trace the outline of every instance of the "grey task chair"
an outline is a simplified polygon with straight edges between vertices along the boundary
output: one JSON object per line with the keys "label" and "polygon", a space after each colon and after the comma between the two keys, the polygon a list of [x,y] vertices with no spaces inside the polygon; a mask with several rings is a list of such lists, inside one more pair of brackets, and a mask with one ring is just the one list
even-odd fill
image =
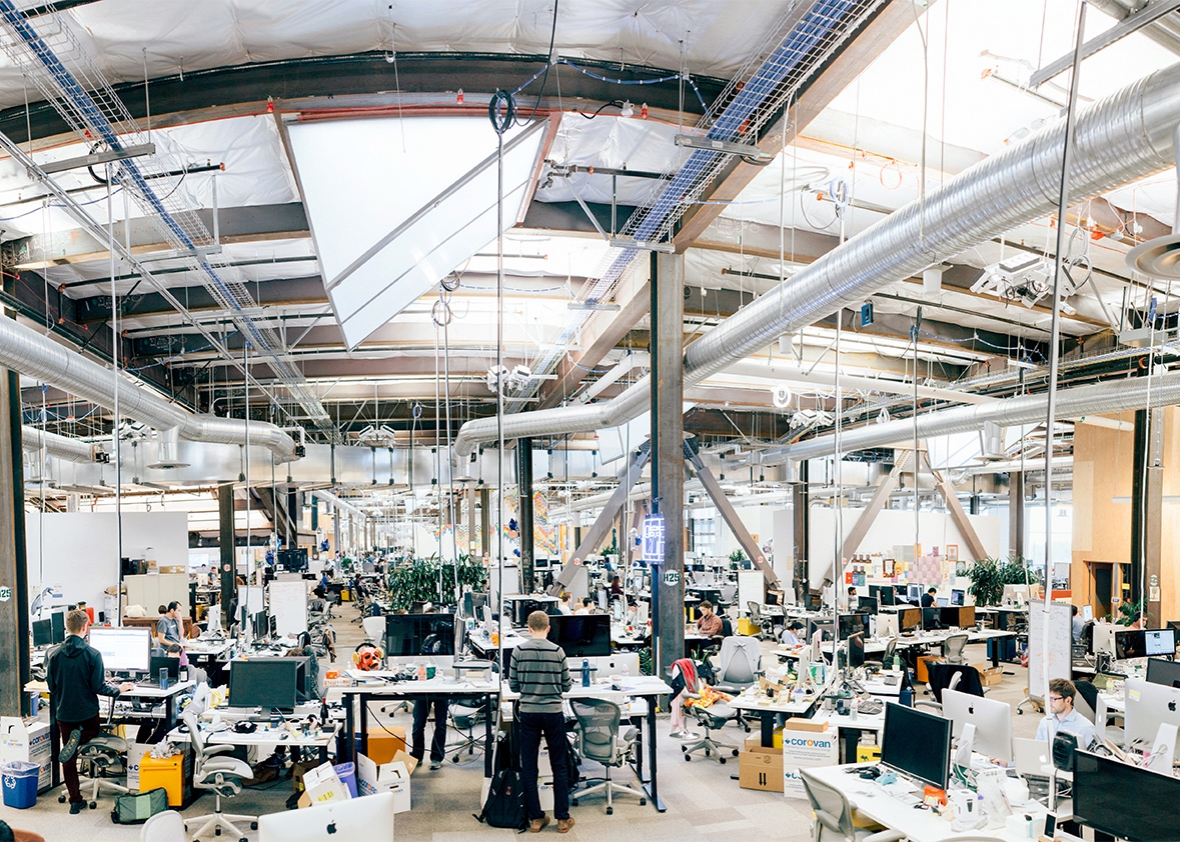
{"label": "grey task chair", "polygon": [[747,602],[748,610],[748,618],[751,623],[759,627],[759,632],[752,636],[759,640],[771,640],[775,638],[770,628],[773,624],[771,618],[763,614],[760,603],[751,600]]}
{"label": "grey task chair", "polygon": [[817,842],[895,842],[905,838],[905,833],[896,830],[872,831],[853,825],[853,813],[856,807],[841,791],[818,780],[806,769],[800,769],[800,774],[815,817],[812,840]]}
{"label": "grey task chair", "polygon": [[184,820],[180,813],[174,810],[167,810],[150,817],[141,828],[140,842],[186,842],[185,827]]}
{"label": "grey task chair", "polygon": [[883,671],[891,668],[894,655],[896,650],[897,642],[897,638],[890,638],[886,645],[884,652],[880,660],[866,660],[863,665],[867,668],[873,668]]}
{"label": "grey task chair", "polygon": [[[702,750],[705,757],[715,756],[721,765],[726,763],[725,753],[729,753],[736,758],[739,754],[739,748],[734,744],[713,740],[711,730],[722,728],[728,721],[737,721],[749,730],[749,726],[740,718],[740,712],[723,702],[719,701],[706,708],[694,706],[689,709],[698,722],[704,729],[704,735],[693,742],[686,742],[681,745],[682,752],[686,761],[690,761],[693,754]],[[695,699],[702,698],[697,694],[690,693],[689,697]]]}
{"label": "grey task chair", "polygon": [[249,842],[244,835],[232,822],[250,822],[250,829],[257,829],[257,816],[225,814],[221,808],[221,799],[235,797],[241,792],[243,780],[252,778],[254,773],[248,764],[235,758],[217,757],[221,753],[234,750],[234,746],[226,745],[213,746],[206,744],[195,716],[186,711],[181,717],[189,731],[194,757],[193,786],[198,789],[212,790],[215,797],[214,812],[210,815],[186,818],[184,822],[187,831],[192,825],[199,825],[193,836],[193,840],[203,836],[213,829],[218,836],[224,829],[242,842]]}
{"label": "grey task chair", "polygon": [[960,665],[968,663],[965,653],[965,648],[970,637],[966,634],[954,634],[945,639],[943,646],[943,654],[945,662],[949,664]]}
{"label": "grey task chair", "polygon": [[78,759],[87,762],[88,776],[83,783],[83,789],[89,789],[89,809],[96,809],[99,793],[104,789],[120,794],[129,792],[127,787],[116,782],[107,776],[112,767],[121,767],[122,774],[126,774],[126,763],[124,759],[129,746],[125,740],[113,734],[101,733],[78,749]]}
{"label": "grey task chair", "polygon": [[646,796],[641,790],[615,783],[611,778],[611,769],[625,766],[630,761],[635,750],[639,732],[638,728],[631,728],[620,736],[620,724],[621,714],[619,706],[613,702],[596,699],[570,699],[570,706],[577,720],[582,756],[603,765],[605,778],[602,783],[571,793],[573,805],[577,805],[580,799],[590,794],[606,792],[606,811],[608,815],[613,813],[613,793],[620,792],[637,796],[641,806],[646,804]]}

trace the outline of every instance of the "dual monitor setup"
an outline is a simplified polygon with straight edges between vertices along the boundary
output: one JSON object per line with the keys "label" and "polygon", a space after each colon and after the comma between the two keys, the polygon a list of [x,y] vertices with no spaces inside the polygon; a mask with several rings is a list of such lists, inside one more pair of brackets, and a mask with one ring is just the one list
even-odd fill
{"label": "dual monitor setup", "polygon": [[[440,656],[454,656],[461,648],[458,637],[463,625],[456,623],[455,615],[436,613],[432,614],[395,614],[386,616],[385,651],[388,656],[417,658]],[[549,615],[549,639],[561,647],[569,658],[611,656],[611,619],[609,615],[597,614]],[[482,608],[487,613],[487,605]]]}
{"label": "dual monitor setup", "polygon": [[47,619],[33,620],[32,627],[33,643],[35,647],[47,647],[65,642],[65,610],[54,610]]}
{"label": "dual monitor setup", "polygon": [[[868,597],[859,597],[861,610],[869,610],[868,604],[862,600],[874,599],[877,603],[873,608],[908,604],[918,606],[925,590],[922,585],[914,584],[907,585],[868,585]],[[960,607],[966,605],[966,591],[962,589],[952,589],[949,597],[936,598],[935,605],[939,607]]]}

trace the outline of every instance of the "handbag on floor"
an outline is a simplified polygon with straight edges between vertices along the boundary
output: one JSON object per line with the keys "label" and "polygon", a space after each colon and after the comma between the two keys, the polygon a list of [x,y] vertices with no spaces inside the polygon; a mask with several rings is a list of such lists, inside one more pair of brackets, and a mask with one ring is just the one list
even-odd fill
{"label": "handbag on floor", "polygon": [[160,787],[143,792],[122,794],[115,797],[114,802],[114,808],[111,813],[112,822],[119,824],[142,824],[155,815],[169,809],[167,789]]}

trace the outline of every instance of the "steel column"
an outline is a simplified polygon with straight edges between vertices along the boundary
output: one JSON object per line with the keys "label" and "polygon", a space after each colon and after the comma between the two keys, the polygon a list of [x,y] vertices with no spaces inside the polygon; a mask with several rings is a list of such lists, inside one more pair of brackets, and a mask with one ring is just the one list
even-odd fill
{"label": "steel column", "polygon": [[1013,559],[1024,559],[1026,523],[1025,512],[1025,473],[1021,471],[1009,472],[1009,557]]}
{"label": "steel column", "polygon": [[229,614],[230,606],[235,594],[236,552],[236,540],[233,484],[225,484],[218,487],[220,560],[219,567],[222,618],[223,628],[228,629],[234,620]]}
{"label": "steel column", "polygon": [[535,552],[534,545],[533,476],[533,459],[532,440],[528,438],[518,439],[516,451],[518,496],[519,502],[519,528],[521,551],[521,593],[533,593]]}
{"label": "steel column", "polygon": [[24,686],[29,680],[30,639],[24,501],[24,489],[21,432],[21,408],[18,372],[3,369],[0,373],[0,476],[8,483],[9,492],[0,502],[0,642],[0,716],[22,716],[24,709]]}
{"label": "steel column", "polygon": [[806,605],[810,585],[809,580],[809,462],[804,460],[797,463],[796,469],[797,479],[792,488],[793,516],[793,581],[797,604]]}

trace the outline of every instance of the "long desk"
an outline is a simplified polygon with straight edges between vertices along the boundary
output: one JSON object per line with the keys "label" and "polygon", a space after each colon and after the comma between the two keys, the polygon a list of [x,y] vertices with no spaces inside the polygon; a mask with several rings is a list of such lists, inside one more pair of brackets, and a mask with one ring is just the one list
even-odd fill
{"label": "long desk", "polygon": [[[907,805],[874,781],[868,781],[846,771],[850,768],[864,768],[865,764],[852,765],[819,767],[808,769],[808,773],[820,781],[840,791],[852,802],[856,813],[888,828],[905,833],[909,842],[936,842],[963,837],[993,838],[1005,842],[1015,842],[1019,837],[1007,834],[1003,829],[978,829],[967,831],[952,830],[952,823],[934,815],[931,811]],[[1046,809],[1035,802],[1028,804],[1028,811],[1043,817]]]}
{"label": "long desk", "polygon": [[771,699],[765,697],[738,695],[726,703],[733,709],[758,715],[761,726],[761,744],[766,747],[772,747],[774,727],[778,714],[787,718],[796,717],[808,717],[821,697],[817,696],[809,696],[798,699],[785,700]]}
{"label": "long desk", "polygon": [[[328,750],[337,734],[338,728],[334,723],[329,729],[306,735],[300,732],[291,732],[284,728],[273,729],[267,724],[259,724],[257,730],[251,733],[241,733],[234,731],[232,727],[221,730],[213,730],[206,727],[207,723],[202,722],[202,733],[207,744],[216,745],[275,747],[282,746],[318,749],[321,764],[328,761]],[[183,733],[177,728],[167,733],[167,739],[179,744],[187,741],[191,738],[187,732]]]}

